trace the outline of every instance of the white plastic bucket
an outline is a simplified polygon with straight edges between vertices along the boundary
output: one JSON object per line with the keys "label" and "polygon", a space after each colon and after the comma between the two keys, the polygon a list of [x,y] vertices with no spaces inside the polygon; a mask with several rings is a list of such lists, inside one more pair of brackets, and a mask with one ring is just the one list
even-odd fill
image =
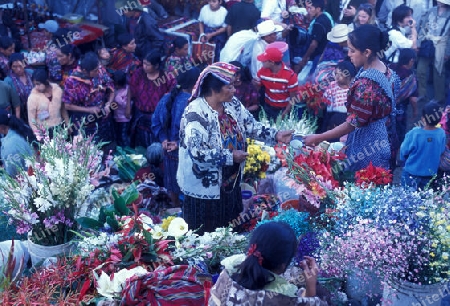
{"label": "white plastic bucket", "polygon": [[72,251],[73,245],[72,241],[67,243],[53,246],[46,246],[33,243],[29,238],[28,240],[28,250],[33,266],[34,266],[41,262],[50,257],[55,257],[58,255],[67,255]]}

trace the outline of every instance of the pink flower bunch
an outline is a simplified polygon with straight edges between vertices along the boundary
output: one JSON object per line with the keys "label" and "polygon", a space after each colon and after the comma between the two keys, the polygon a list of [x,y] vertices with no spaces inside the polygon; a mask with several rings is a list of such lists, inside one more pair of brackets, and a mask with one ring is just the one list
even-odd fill
{"label": "pink flower bunch", "polygon": [[428,261],[421,253],[422,246],[425,242],[419,238],[415,239],[408,238],[403,240],[404,235],[394,227],[387,229],[382,229],[376,225],[373,220],[363,219],[354,225],[349,225],[344,232],[337,234],[326,233],[321,241],[321,245],[323,252],[321,255],[321,266],[328,276],[344,277],[350,272],[355,270],[364,271],[368,271],[374,274],[384,282],[392,278],[399,278],[417,281],[417,274],[420,272],[410,267],[420,266]]}

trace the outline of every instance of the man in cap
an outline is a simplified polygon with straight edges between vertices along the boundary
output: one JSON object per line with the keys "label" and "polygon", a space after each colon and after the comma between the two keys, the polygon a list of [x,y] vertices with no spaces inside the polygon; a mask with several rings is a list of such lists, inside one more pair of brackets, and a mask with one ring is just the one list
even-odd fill
{"label": "man in cap", "polygon": [[258,35],[258,39],[253,45],[250,69],[253,78],[256,78],[258,71],[262,68],[263,64],[257,60],[257,56],[264,52],[266,48],[266,46],[276,41],[277,37],[277,34],[283,30],[282,26],[276,24],[271,20],[266,20],[257,25]]}
{"label": "man in cap", "polygon": [[283,54],[278,48],[270,47],[265,49],[264,53],[260,54],[257,58],[264,65],[258,72],[254,82],[257,86],[264,86],[265,92],[265,99],[263,105],[264,110],[268,118],[275,120],[280,113],[284,116],[289,113],[293,105],[298,102],[298,79],[296,74],[282,62]]}

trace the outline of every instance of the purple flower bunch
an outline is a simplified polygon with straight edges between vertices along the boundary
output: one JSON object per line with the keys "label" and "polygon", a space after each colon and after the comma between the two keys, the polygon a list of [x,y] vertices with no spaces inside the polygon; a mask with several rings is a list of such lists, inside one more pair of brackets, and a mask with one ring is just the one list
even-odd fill
{"label": "purple flower bunch", "polygon": [[64,211],[60,210],[62,211],[57,212],[55,215],[45,218],[43,222],[45,226],[45,228],[51,228],[55,225],[62,224],[66,225],[71,228],[74,223],[70,218],[68,218],[64,215]]}
{"label": "purple flower bunch", "polygon": [[306,233],[300,237],[296,255],[296,262],[300,262],[305,259],[304,258],[305,256],[316,257],[317,253],[318,252],[320,247],[320,243],[318,235],[316,232],[311,231]]}
{"label": "purple flower bunch", "polygon": [[363,189],[348,183],[340,196],[336,207],[336,211],[332,216],[325,233],[320,237],[321,253],[321,265],[327,276],[344,277],[355,270],[362,271],[367,271],[386,282],[390,279],[399,278],[414,282],[418,282],[420,278],[420,267],[424,267],[428,261],[425,250],[428,243],[427,238],[422,234],[428,230],[427,223],[417,216],[418,208],[424,205],[423,194],[409,191],[402,188],[387,186]]}

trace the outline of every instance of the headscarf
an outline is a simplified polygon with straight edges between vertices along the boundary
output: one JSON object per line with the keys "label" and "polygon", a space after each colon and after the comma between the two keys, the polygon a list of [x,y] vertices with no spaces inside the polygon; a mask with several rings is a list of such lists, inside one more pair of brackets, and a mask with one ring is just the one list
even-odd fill
{"label": "headscarf", "polygon": [[227,85],[229,85],[232,79],[235,75],[239,68],[231,64],[223,62],[217,62],[208,66],[203,70],[198,79],[193,89],[192,94],[190,102],[201,95],[201,87],[205,78],[210,74],[217,78],[223,82]]}

